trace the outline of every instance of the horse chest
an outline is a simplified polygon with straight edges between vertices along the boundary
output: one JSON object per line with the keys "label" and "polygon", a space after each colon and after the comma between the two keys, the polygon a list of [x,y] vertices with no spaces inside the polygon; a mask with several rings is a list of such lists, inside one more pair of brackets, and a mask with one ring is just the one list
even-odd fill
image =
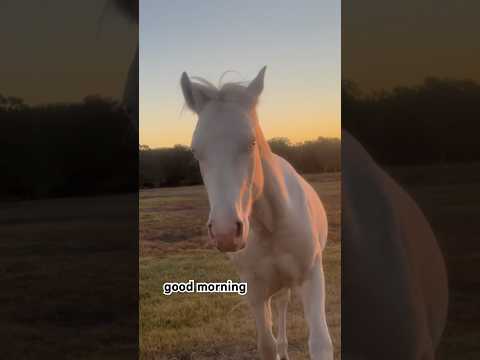
{"label": "horse chest", "polygon": [[302,282],[308,270],[308,265],[299,259],[293,254],[285,253],[279,254],[264,255],[260,258],[251,259],[251,261],[244,261],[240,263],[240,259],[236,260],[237,268],[242,277],[253,283],[259,284],[274,291],[284,287],[289,287],[297,285]]}
{"label": "horse chest", "polygon": [[272,269],[272,275],[276,280],[284,283],[289,285],[293,285],[300,282],[300,281],[304,276],[307,270],[304,262],[299,260],[292,254],[283,254],[275,257],[272,261],[271,267]]}
{"label": "horse chest", "polygon": [[303,227],[293,226],[288,222],[283,226],[279,226],[274,233],[269,235],[253,233],[245,250],[234,257],[234,262],[241,277],[245,279],[249,282],[249,286],[258,286],[270,292],[274,292],[285,287],[291,287],[300,285],[308,274],[315,259],[320,250],[319,242],[307,231]]}

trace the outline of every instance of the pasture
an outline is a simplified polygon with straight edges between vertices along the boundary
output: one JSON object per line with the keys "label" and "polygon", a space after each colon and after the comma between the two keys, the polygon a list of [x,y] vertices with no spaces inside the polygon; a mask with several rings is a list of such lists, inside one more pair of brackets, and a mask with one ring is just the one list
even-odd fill
{"label": "pasture", "polygon": [[[1,336],[5,345],[0,350],[0,359],[64,358],[73,359],[128,359],[136,355],[137,301],[137,268],[136,217],[136,195],[109,196],[14,202],[1,202],[0,207],[0,271],[3,290],[0,294]],[[214,294],[203,297],[176,295],[167,298],[161,294],[163,280],[235,278],[229,263],[221,254],[202,245],[208,204],[202,186],[141,191],[140,212],[140,345],[142,359],[252,359],[256,347],[253,321],[247,308],[239,296]],[[455,166],[393,168],[389,171],[403,183],[425,212],[445,253],[449,275],[450,295],[449,317],[438,359],[477,359],[480,351],[478,326],[480,319],[478,303],[480,284],[478,276],[480,255],[478,219],[480,215],[478,184],[480,180],[480,165],[453,165]],[[327,275],[327,316],[338,356],[340,327],[340,222],[339,174],[308,176],[322,197],[329,216],[331,241],[326,251],[325,264]],[[306,330],[298,301],[294,295],[289,312],[289,337],[291,359],[306,359]]]}
{"label": "pasture", "polygon": [[[140,350],[142,359],[255,359],[256,343],[254,321],[244,297],[232,294],[175,294],[168,296],[163,295],[162,287],[164,282],[196,280],[201,281],[238,281],[235,271],[226,256],[215,249],[206,247],[206,224],[209,208],[204,186],[153,189],[140,192]],[[326,207],[329,223],[329,243],[325,253],[324,262],[327,285],[327,319],[335,349],[335,358],[340,360],[340,173],[309,175],[307,179],[315,187]],[[303,318],[303,311],[297,295],[293,294],[288,313],[288,324],[289,352],[292,359],[308,359],[307,340],[307,328]]]}
{"label": "pasture", "polygon": [[136,356],[138,319],[137,284],[137,194],[92,197],[55,199],[31,201],[0,202],[0,317],[1,359],[131,359]]}

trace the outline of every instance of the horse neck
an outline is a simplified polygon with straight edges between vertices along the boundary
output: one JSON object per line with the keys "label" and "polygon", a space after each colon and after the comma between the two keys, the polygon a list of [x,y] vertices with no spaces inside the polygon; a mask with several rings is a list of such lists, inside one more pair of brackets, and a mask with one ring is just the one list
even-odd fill
{"label": "horse neck", "polygon": [[260,155],[260,163],[257,167],[257,171],[261,171],[261,183],[258,185],[256,198],[253,204],[251,217],[253,223],[257,223],[270,232],[272,232],[275,226],[276,220],[280,218],[286,206],[288,199],[288,193],[286,190],[286,186],[283,172],[281,170],[278,162],[263,134],[257,122],[256,129],[256,137]]}

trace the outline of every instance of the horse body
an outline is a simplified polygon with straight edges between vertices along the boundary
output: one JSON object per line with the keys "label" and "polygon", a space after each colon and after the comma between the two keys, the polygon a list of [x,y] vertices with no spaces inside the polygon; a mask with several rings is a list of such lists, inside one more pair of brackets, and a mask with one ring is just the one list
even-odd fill
{"label": "horse body", "polygon": [[[182,90],[187,104],[199,117],[192,141],[192,149],[198,161],[210,202],[210,214],[207,226],[210,240],[233,261],[242,280],[248,283],[247,297],[256,321],[258,350],[263,360],[287,359],[286,317],[287,307],[291,287],[298,289],[302,299],[305,315],[309,328],[309,350],[312,359],[333,359],[332,345],[325,317],[325,283],[322,265],[322,252],[327,240],[327,220],[324,208],[316,192],[293,168],[287,161],[272,153],[261,131],[255,110],[258,98],[263,89],[264,68],[248,86],[225,84],[220,90],[204,81],[192,83],[186,74],[182,74]],[[278,317],[277,339],[272,335],[271,299]]]}
{"label": "horse body", "polygon": [[360,144],[345,131],[342,135],[343,159],[342,205],[343,217],[343,243],[342,262],[345,273],[342,285],[342,336],[344,348],[343,359],[372,359],[425,360],[434,359],[435,350],[439,343],[446,319],[448,298],[447,279],[444,261],[434,235],[425,217],[412,198],[379,167]]}
{"label": "horse body", "polygon": [[[231,255],[238,271],[252,281],[264,281],[264,286],[269,296],[284,287],[295,287],[302,283],[309,270],[320,257],[327,238],[327,222],[324,208],[313,188],[282,158],[272,153],[267,165],[263,160],[264,169],[268,167],[276,167],[278,171],[274,181],[268,179],[271,175],[265,175],[266,179],[262,195],[256,201],[251,215],[252,229],[249,239],[245,248]],[[256,271],[251,274],[252,267]],[[283,191],[278,190],[279,186]]]}

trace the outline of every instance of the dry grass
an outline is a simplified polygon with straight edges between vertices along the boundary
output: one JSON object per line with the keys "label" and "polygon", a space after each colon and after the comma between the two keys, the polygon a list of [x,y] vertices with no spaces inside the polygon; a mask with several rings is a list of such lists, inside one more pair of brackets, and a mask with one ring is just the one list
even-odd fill
{"label": "dry grass", "polygon": [[0,336],[2,343],[0,350],[0,359],[128,359],[136,355],[137,335],[137,259],[136,248],[137,224],[135,220],[137,196],[133,195],[109,196],[0,203],[0,278],[1,282],[0,301]]}
{"label": "dry grass", "polygon": [[[177,294],[169,296],[162,295],[163,282],[195,280],[206,281],[238,280],[237,275],[225,255],[205,246],[205,224],[208,214],[208,202],[202,186],[180,188],[147,190],[140,193],[140,349],[142,359],[256,359],[256,348],[254,322],[244,298],[230,294]],[[307,176],[308,181],[316,188],[326,206],[330,225],[330,241],[325,253],[324,263],[327,283],[327,318],[334,342],[336,359],[340,358],[340,174],[326,174]],[[289,348],[292,359],[308,359],[307,342],[307,330],[298,296],[294,295],[289,308],[288,323]]]}

